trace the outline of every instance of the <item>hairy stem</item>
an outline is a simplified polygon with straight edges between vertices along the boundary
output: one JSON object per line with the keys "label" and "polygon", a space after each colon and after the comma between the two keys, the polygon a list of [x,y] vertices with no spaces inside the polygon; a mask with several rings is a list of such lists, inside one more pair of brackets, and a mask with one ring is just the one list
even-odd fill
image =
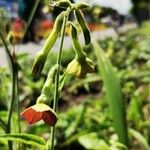
{"label": "hairy stem", "polygon": [[[57,113],[58,102],[59,88],[59,81],[60,71],[61,61],[61,57],[63,46],[65,34],[66,23],[67,23],[69,12],[70,14],[70,8],[68,8],[65,15],[63,23],[62,31],[61,40],[60,47],[57,59],[57,63],[58,67],[57,72],[55,78],[55,86],[54,97],[54,101],[53,108],[56,113]],[[55,132],[55,126],[51,128],[51,150],[54,150],[54,146]]]}

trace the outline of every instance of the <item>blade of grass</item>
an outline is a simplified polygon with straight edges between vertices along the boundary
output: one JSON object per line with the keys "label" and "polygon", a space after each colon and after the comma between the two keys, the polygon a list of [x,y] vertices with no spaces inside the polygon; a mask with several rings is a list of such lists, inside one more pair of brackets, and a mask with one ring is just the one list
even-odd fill
{"label": "blade of grass", "polygon": [[106,96],[107,96],[111,111],[113,119],[114,126],[115,128],[120,142],[128,147],[128,138],[127,129],[126,118],[125,107],[124,102],[122,96],[121,87],[118,79],[116,74],[113,69],[112,65],[109,60],[105,55],[105,54],[100,46],[96,41],[93,45],[94,51],[97,58],[98,66],[98,68],[100,72],[100,74],[104,83],[104,84],[106,91]]}
{"label": "blade of grass", "polygon": [[150,150],[150,145],[149,147],[148,143],[142,134],[137,131],[133,129],[129,129],[129,131],[130,135],[134,137],[136,140],[137,138],[137,142],[138,140],[140,144],[141,143],[143,146],[144,150]]}

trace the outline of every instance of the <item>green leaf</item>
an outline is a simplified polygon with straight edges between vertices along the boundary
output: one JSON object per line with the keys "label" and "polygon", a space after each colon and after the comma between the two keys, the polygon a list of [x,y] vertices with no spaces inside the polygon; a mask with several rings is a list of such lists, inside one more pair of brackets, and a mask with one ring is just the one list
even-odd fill
{"label": "green leaf", "polygon": [[93,132],[89,133],[88,133],[84,135],[80,136],[78,140],[80,144],[84,146],[86,149],[90,149],[91,150],[91,149],[94,150],[110,150],[108,145],[106,144],[104,140],[100,140],[97,133]]}
{"label": "green leaf", "polygon": [[150,145],[149,147],[148,143],[142,134],[137,131],[133,129],[129,129],[129,132],[131,136],[132,136],[139,141],[140,144],[141,142],[142,146],[143,144],[144,150],[150,150]]}
{"label": "green leaf", "polygon": [[30,145],[34,146],[38,146],[42,148],[45,148],[46,144],[46,141],[42,138],[38,136],[31,134],[22,133],[18,134],[0,134],[0,138],[1,138],[5,140],[17,141]]}
{"label": "green leaf", "polygon": [[104,86],[106,90],[106,94],[110,106],[113,119],[115,129],[119,138],[119,141],[128,147],[128,140],[127,129],[126,118],[125,107],[124,102],[122,96],[121,88],[116,72],[114,72],[112,65],[109,60],[105,55],[105,54],[98,43],[96,41],[93,45],[94,51],[97,58],[100,74],[104,83]]}

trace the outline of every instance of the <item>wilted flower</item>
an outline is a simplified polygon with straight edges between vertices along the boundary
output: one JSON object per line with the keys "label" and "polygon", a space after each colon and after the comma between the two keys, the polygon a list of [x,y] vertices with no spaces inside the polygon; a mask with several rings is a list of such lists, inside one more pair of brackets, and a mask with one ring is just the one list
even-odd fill
{"label": "wilted flower", "polygon": [[81,79],[85,77],[87,73],[91,73],[94,72],[94,65],[92,61],[88,58],[87,57],[84,59],[78,59],[77,57],[71,61],[68,65],[67,69],[67,73],[70,74],[74,75],[78,78]]}
{"label": "wilted flower", "polygon": [[34,63],[33,62],[32,73],[33,75],[38,77],[42,71],[43,68],[46,61],[47,56],[43,51],[39,51],[36,55]]}
{"label": "wilted flower", "polygon": [[57,116],[55,112],[47,105],[42,103],[38,103],[28,108],[21,113],[21,115],[29,124],[33,124],[39,121],[39,120],[43,120],[47,125],[54,126],[56,124],[57,120]]}

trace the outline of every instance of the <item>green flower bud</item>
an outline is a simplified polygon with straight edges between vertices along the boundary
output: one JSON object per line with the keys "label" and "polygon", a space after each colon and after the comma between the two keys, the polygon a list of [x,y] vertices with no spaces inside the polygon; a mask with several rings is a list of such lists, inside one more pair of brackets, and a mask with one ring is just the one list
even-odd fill
{"label": "green flower bud", "polygon": [[42,51],[39,51],[36,55],[35,59],[33,64],[32,71],[33,76],[39,77],[40,74],[43,68],[46,61],[47,55],[44,55],[46,54]]}
{"label": "green flower bud", "polygon": [[81,2],[75,4],[75,9],[81,9],[81,10],[89,8],[90,6],[84,3],[79,3]]}
{"label": "green flower bud", "polygon": [[42,89],[41,95],[38,97],[37,102],[38,103],[40,103],[49,104],[52,98],[53,98],[54,84],[54,80],[58,66],[59,65],[56,65],[52,67],[49,72],[46,80]]}
{"label": "green flower bud", "polygon": [[37,99],[36,103],[39,104],[39,103],[48,104],[48,100],[46,96],[47,95],[41,94]]}
{"label": "green flower bud", "polygon": [[88,58],[87,57],[84,59],[79,59],[76,57],[77,58],[73,59],[74,60],[70,62],[67,67],[67,73],[70,74],[74,75],[75,76],[80,79],[85,78],[85,75],[86,77],[87,73],[91,73],[94,72],[94,65],[92,61]]}
{"label": "green flower bud", "polygon": [[62,12],[57,18],[56,20],[52,31],[44,44],[43,48],[37,53],[32,69],[32,72],[34,76],[39,76],[42,71],[43,68],[46,61],[47,56],[49,52],[55,43],[61,30],[61,28],[62,26],[65,13],[66,12]]}
{"label": "green flower bud", "polygon": [[62,1],[55,2],[55,5],[62,8],[66,8],[71,6],[71,4],[69,0],[60,0]]}
{"label": "green flower bud", "polygon": [[71,22],[72,27],[71,25],[71,34],[73,46],[74,49],[77,57],[81,59],[83,59],[87,56],[86,55],[83,51],[79,42],[77,30],[74,24],[72,23]]}
{"label": "green flower bud", "polygon": [[90,32],[87,25],[83,15],[81,11],[79,10],[75,10],[75,15],[78,22],[82,30],[84,37],[85,43],[86,45],[90,44],[91,40]]}
{"label": "green flower bud", "polygon": [[47,39],[45,43],[44,44],[43,49],[42,47],[42,51],[48,55],[49,52],[55,43],[57,39],[59,34],[60,34],[64,18],[65,14],[65,11],[63,11],[56,19],[54,24],[53,29]]}

